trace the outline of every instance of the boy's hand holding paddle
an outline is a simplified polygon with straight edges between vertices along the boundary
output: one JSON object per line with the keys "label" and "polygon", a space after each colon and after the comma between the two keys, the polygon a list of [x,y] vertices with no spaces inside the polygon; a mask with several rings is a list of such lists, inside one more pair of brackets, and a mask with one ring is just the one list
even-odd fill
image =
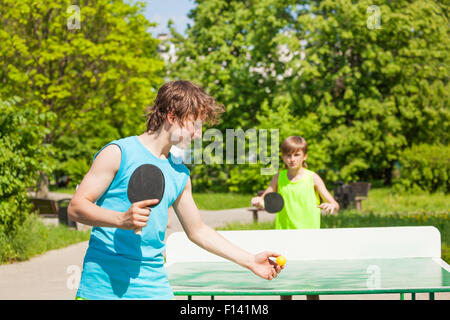
{"label": "boy's hand holding paddle", "polygon": [[264,209],[269,213],[276,213],[282,210],[284,206],[284,201],[282,197],[279,193],[275,192],[270,192],[266,194],[265,194],[264,198],[262,197],[256,197],[252,198],[251,202],[252,206],[258,207],[259,208]]}
{"label": "boy's hand holding paddle", "polygon": [[130,207],[125,213],[122,217],[120,224],[122,229],[135,230],[140,230],[146,226],[148,221],[150,217],[151,209],[150,207],[155,206],[160,201],[157,199],[152,199],[148,200],[145,200],[133,203]]}
{"label": "boy's hand holding paddle", "polygon": [[263,209],[264,207],[264,201],[262,197],[255,197],[251,199],[251,205],[258,208]]}

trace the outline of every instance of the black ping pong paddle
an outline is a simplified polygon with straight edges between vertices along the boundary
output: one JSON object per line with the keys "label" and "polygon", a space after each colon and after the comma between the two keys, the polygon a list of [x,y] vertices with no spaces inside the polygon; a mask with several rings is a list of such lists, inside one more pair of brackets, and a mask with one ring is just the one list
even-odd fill
{"label": "black ping pong paddle", "polygon": [[284,206],[284,202],[283,198],[279,193],[275,192],[269,192],[271,193],[267,193],[264,197],[264,209],[269,213],[276,213],[282,210]]}
{"label": "black ping pong paddle", "polygon": [[[162,172],[157,166],[150,164],[143,164],[136,169],[131,176],[128,185],[128,190],[127,192],[129,201],[133,203],[145,200],[154,199],[158,199],[160,202],[163,197],[165,186],[165,181],[164,176]],[[141,228],[135,230],[135,234],[141,234]],[[151,208],[157,205],[157,204],[150,206]]]}

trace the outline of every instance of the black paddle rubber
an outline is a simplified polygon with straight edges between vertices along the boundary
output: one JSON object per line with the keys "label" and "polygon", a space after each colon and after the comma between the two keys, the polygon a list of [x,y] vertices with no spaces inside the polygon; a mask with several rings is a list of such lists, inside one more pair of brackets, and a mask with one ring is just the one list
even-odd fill
{"label": "black paddle rubber", "polygon": [[284,201],[282,197],[279,193],[275,192],[269,192],[271,193],[267,193],[264,197],[264,206],[265,210],[269,213],[274,213],[278,212],[282,210],[284,206]]}
{"label": "black paddle rubber", "polygon": [[[151,164],[145,164],[138,167],[133,173],[129,181],[128,188],[128,198],[131,203],[140,202],[138,201],[153,199],[158,199],[159,201],[163,198],[165,186],[165,181],[164,176],[161,170],[157,167]],[[151,206],[150,207],[156,206],[158,204]]]}

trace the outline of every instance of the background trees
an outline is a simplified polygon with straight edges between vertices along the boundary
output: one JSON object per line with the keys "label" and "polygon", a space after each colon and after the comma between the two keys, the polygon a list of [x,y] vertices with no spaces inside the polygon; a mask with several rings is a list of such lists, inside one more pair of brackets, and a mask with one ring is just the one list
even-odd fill
{"label": "background trees", "polygon": [[26,0],[20,1],[2,0],[0,4],[0,204],[0,235],[13,236],[32,210],[26,190],[36,188],[38,181],[44,194],[49,182],[62,175],[69,175],[74,185],[84,176],[96,151],[109,141],[128,135],[140,133],[145,129],[144,110],[151,103],[162,80],[163,63],[156,51],[158,42],[146,31],[152,24],[141,15],[142,4],[130,5],[122,1],[95,0],[77,2],[80,9],[80,29],[72,28],[75,11],[69,9],[72,1],[56,0]]}
{"label": "background trees", "polygon": [[43,126],[48,129],[41,143],[54,146],[55,172],[61,174],[69,174],[75,182],[84,175],[95,151],[111,140],[140,132],[144,129],[144,111],[146,106],[152,103],[157,88],[162,82],[161,73],[164,65],[156,51],[158,42],[146,31],[152,24],[141,14],[142,4],[130,5],[123,1],[94,0],[78,2],[79,14],[79,28],[76,28],[77,8],[71,7],[71,2],[63,0],[30,0],[18,1],[4,0],[0,6],[0,58],[2,62],[0,69],[0,91],[4,97],[20,96],[25,107],[41,114]]}
{"label": "background trees", "polygon": [[41,123],[41,116],[35,111],[25,106],[19,98],[11,98],[4,101],[0,95],[0,148],[1,152],[0,163],[0,235],[14,233],[21,224],[23,223],[31,208],[27,193],[27,187],[34,186],[36,179],[36,173],[39,171],[48,173],[50,170],[48,158],[50,150],[49,147],[42,144],[42,140],[48,130]]}
{"label": "background trees", "polygon": [[[391,184],[393,167],[401,161],[401,151],[419,143],[447,145],[450,119],[448,74],[449,66],[448,5],[438,1],[382,1],[377,3],[377,11],[367,10],[373,3],[364,0],[312,1],[227,1],[221,0],[199,1],[189,16],[195,23],[187,29],[187,38],[172,31],[177,50],[177,61],[169,66],[171,76],[195,80],[226,105],[227,109],[221,128],[280,128],[280,141],[289,135],[298,134],[304,136],[310,145],[310,168],[323,174],[328,182],[339,180],[382,179],[385,184]],[[266,180],[255,177],[259,170],[251,165],[228,168],[223,164],[221,170],[227,173],[228,180],[223,180],[223,185],[238,191],[252,191],[265,187]],[[200,164],[192,172],[206,170]]]}
{"label": "background trees", "polygon": [[[176,59],[168,64],[166,78],[194,80],[227,107],[218,129],[280,129],[280,141],[290,135],[303,135],[309,143],[309,167],[322,175],[329,184],[337,180],[381,180],[388,185],[392,183],[392,172],[397,166],[406,178],[411,170],[403,157],[415,152],[434,163],[438,149],[448,146],[449,124],[449,67],[448,4],[440,1],[414,0],[380,1],[374,11],[369,0],[304,1],[284,0],[198,0],[189,17],[194,21],[183,36],[172,30],[172,41],[176,47]],[[69,1],[5,0],[0,3],[0,95],[4,102],[18,96],[22,100],[15,107],[28,114],[34,114],[42,137],[38,143],[48,154],[37,169],[52,179],[68,174],[75,185],[86,172],[94,154],[101,146],[114,139],[143,132],[145,107],[150,104],[163,81],[165,67],[157,49],[158,43],[147,30],[153,24],[142,17],[142,4],[107,0],[79,1],[80,14],[79,29],[69,27],[77,16]],[[192,174],[195,190],[253,192],[266,186],[271,176],[260,176],[261,164],[226,165],[217,164],[193,166]],[[449,171],[444,150],[439,158],[438,172]],[[414,183],[426,189],[434,183]],[[436,174],[423,175],[436,181]]]}

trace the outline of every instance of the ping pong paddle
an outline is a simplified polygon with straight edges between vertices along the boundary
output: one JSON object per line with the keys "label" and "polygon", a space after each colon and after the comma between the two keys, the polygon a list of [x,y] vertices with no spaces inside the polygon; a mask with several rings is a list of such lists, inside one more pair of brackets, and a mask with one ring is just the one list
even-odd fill
{"label": "ping pong paddle", "polygon": [[[160,202],[163,197],[165,186],[165,181],[164,176],[162,172],[159,168],[154,165],[150,164],[143,164],[136,169],[131,176],[128,185],[128,189],[127,193],[129,201],[133,203],[145,200],[154,199],[158,199]],[[135,229],[135,234],[141,234],[142,228]],[[152,208],[158,204],[149,207]]]}
{"label": "ping pong paddle", "polygon": [[279,193],[275,192],[269,192],[271,193],[267,193],[264,197],[264,209],[269,213],[276,213],[282,210],[284,206],[284,201],[282,197]]}

